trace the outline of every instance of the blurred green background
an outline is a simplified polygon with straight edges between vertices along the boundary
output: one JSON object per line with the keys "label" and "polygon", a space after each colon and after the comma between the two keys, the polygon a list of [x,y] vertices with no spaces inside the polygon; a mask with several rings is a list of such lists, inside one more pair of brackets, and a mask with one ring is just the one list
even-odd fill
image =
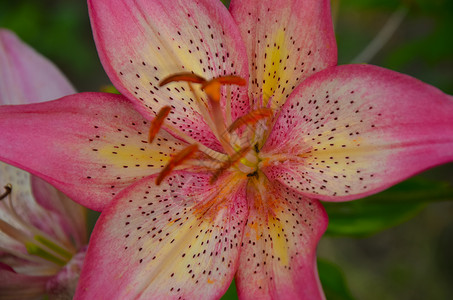
{"label": "blurred green background", "polygon": [[[418,178],[371,199],[361,200],[342,206],[326,205],[331,219],[331,227],[319,246],[320,270],[328,299],[453,299],[453,207],[451,186],[453,182],[453,164],[448,164],[423,173]],[[339,52],[339,64],[346,64],[355,61],[364,62],[363,52],[377,36],[385,36],[376,48],[377,53],[366,59],[366,62],[409,74],[435,86],[448,93],[453,95],[453,0],[332,0],[333,13]],[[91,33],[86,3],[82,0],[0,0],[0,26],[13,30],[26,42],[57,64],[72,82],[78,91],[97,91],[110,83],[99,62]],[[224,298],[235,299],[233,288]],[[380,228],[373,231],[366,226]],[[450,186],[437,183],[446,181]],[[357,224],[352,229],[348,224]],[[407,220],[399,226],[392,226]],[[385,227],[393,228],[381,231]]]}

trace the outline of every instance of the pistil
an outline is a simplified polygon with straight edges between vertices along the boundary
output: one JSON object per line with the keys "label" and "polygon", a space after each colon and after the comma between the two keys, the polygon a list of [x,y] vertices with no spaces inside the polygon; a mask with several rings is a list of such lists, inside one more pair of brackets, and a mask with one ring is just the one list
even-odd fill
{"label": "pistil", "polygon": [[245,147],[238,152],[236,153],[226,162],[219,168],[216,171],[212,177],[210,181],[212,185],[218,178],[219,178],[222,173],[234,165],[242,159],[243,159],[246,154],[251,150],[251,147]]}
{"label": "pistil", "polygon": [[[165,177],[169,175],[174,168],[184,164],[193,165],[216,166],[210,183],[214,183],[227,169],[234,168],[245,174],[253,173],[257,171],[260,160],[256,150],[252,152],[253,148],[251,141],[256,137],[254,133],[257,125],[260,120],[272,118],[273,114],[272,110],[264,107],[254,110],[232,122],[231,107],[231,92],[229,88],[230,85],[237,85],[242,86],[246,84],[246,80],[237,76],[231,75],[218,77],[208,80],[192,73],[177,73],[166,78],[159,84],[162,86],[177,81],[183,81],[187,82],[197,104],[200,113],[222,146],[226,154],[214,155],[208,151],[213,151],[189,137],[186,141],[193,142],[192,145],[184,149],[175,155],[161,172],[155,181],[158,186]],[[165,119],[170,111],[170,107],[163,107],[157,114],[150,127],[150,142],[162,126]],[[213,163],[205,162],[198,164],[192,160],[195,152],[200,150],[209,156]],[[227,107],[221,108],[222,86],[227,85],[227,98],[225,102]],[[205,94],[207,98],[207,102],[198,95],[199,91],[194,88],[192,84],[201,84],[201,89]],[[179,130],[175,129],[174,134],[178,135],[182,138],[188,138],[185,134],[181,135]],[[165,126],[169,131],[173,129],[170,124]],[[248,127],[244,130],[238,131],[244,126]]]}

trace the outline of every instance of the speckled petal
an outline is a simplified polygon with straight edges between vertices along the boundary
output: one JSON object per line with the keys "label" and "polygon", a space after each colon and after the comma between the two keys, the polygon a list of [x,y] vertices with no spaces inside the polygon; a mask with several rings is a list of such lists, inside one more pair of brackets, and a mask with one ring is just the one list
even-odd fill
{"label": "speckled petal", "polygon": [[75,93],[74,89],[63,75],[52,63],[25,44],[13,33],[4,29],[0,29],[0,104],[22,104],[39,102],[47,100],[51,100],[71,94]]}
{"label": "speckled petal", "polygon": [[269,182],[261,172],[259,179],[252,179],[247,189],[247,199],[249,207],[249,216],[245,227],[239,266],[236,280],[239,299],[299,299],[314,300],[325,298],[318,278],[316,264],[316,246],[327,226],[327,216],[319,201],[306,198],[276,182]]}
{"label": "speckled petal", "polygon": [[147,141],[149,124],[134,108],[127,99],[119,95],[96,93],[87,93],[70,96],[50,102],[20,106],[5,106],[0,108],[0,123],[2,150],[0,154],[1,159],[36,174],[55,186],[75,201],[96,210],[100,210],[121,190],[135,181],[160,171],[166,164],[172,154],[182,149],[186,145],[163,131],[158,135],[151,146]]}
{"label": "speckled petal", "polygon": [[[89,1],[89,7],[94,36],[100,57],[105,69],[115,86],[126,96],[135,102],[138,108],[147,119],[153,117],[164,105],[170,105],[173,109],[168,119],[172,124],[207,146],[217,150],[222,149],[201,116],[196,99],[185,82],[169,84],[159,88],[159,82],[171,75],[181,72],[193,72],[208,79],[218,76],[235,74],[248,79],[247,66],[247,55],[237,27],[223,4],[219,1],[154,0],[148,1],[98,0],[100,1]],[[247,111],[249,106],[246,88],[232,87],[233,119]],[[203,95],[198,87],[199,96]]]}
{"label": "speckled petal", "polygon": [[103,212],[94,229],[75,299],[219,299],[230,285],[237,268],[238,252],[247,213],[245,198],[245,184],[234,177],[228,176],[218,181],[215,186],[209,183],[212,174],[177,171],[159,186],[154,185],[155,176],[143,180],[120,194]]}
{"label": "speckled petal", "polygon": [[265,171],[268,176],[298,190],[308,196],[330,201],[336,201],[356,199],[382,190],[406,178],[433,166],[453,160],[453,102],[450,96],[444,94],[439,90],[408,76],[370,65],[347,65],[328,69],[315,75],[304,83],[284,106],[263,151],[273,161]]}
{"label": "speckled petal", "polygon": [[265,104],[271,100],[271,108],[276,109],[282,106],[296,86],[312,74],[328,67],[336,65],[337,61],[337,51],[330,11],[330,0],[285,0],[276,2],[272,0],[231,0],[230,10],[240,29],[243,38],[246,44],[249,60],[250,84],[250,96],[254,102],[260,104],[262,96]]}

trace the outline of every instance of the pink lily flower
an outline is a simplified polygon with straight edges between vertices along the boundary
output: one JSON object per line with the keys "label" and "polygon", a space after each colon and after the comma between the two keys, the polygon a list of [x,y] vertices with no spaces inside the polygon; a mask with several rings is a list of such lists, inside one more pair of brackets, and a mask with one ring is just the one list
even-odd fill
{"label": "pink lily flower", "polygon": [[[0,163],[0,180],[2,190],[0,197],[0,299],[36,299],[46,295],[60,299],[70,299],[74,293],[86,251],[87,237],[85,221],[86,209],[72,201],[43,180],[26,172],[4,163]],[[44,101],[61,97],[75,92],[71,85],[54,65],[18,39],[11,31],[0,29],[0,103],[13,105]]]}
{"label": "pink lily flower", "polygon": [[374,66],[356,65],[337,66],[337,53],[328,0],[283,0],[278,3],[268,0],[232,1],[229,11],[217,0],[173,1],[90,0],[89,9],[94,35],[101,61],[112,82],[123,95],[88,93],[69,96],[52,102],[0,108],[1,159],[21,167],[43,178],[80,203],[103,212],[93,233],[76,295],[76,299],[213,299],[221,297],[235,276],[240,299],[320,299],[324,297],[316,271],[316,246],[327,225],[327,217],[320,201],[347,201],[375,193],[427,168],[453,160],[453,99],[435,88],[410,77]]}

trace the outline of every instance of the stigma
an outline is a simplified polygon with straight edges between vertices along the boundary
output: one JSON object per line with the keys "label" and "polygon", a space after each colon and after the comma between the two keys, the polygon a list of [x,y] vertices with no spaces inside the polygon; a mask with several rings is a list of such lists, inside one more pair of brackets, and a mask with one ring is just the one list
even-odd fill
{"label": "stigma", "polygon": [[[257,142],[267,130],[256,130],[259,123],[269,124],[269,120],[274,116],[271,109],[263,107],[252,110],[233,121],[231,114],[231,98],[230,85],[245,86],[248,82],[239,76],[229,75],[206,79],[198,75],[188,72],[172,74],[160,82],[160,86],[182,81],[187,83],[193,95],[202,117],[210,128],[222,147],[224,153],[219,153],[197,142],[169,124],[163,124],[171,110],[169,106],[162,107],[151,123],[149,131],[150,144],[163,125],[169,131],[192,144],[175,154],[155,179],[158,186],[174,169],[181,168],[188,165],[202,166],[212,171],[211,185],[227,170],[233,170],[244,174],[244,178],[250,177],[249,173],[255,175],[258,170],[260,161],[259,154],[259,147]],[[199,160],[198,152],[203,153],[203,158],[208,158],[208,162]],[[227,92],[225,96],[221,93],[224,85]],[[199,85],[200,89],[195,89],[193,85]],[[222,96],[226,97],[222,102]]]}

